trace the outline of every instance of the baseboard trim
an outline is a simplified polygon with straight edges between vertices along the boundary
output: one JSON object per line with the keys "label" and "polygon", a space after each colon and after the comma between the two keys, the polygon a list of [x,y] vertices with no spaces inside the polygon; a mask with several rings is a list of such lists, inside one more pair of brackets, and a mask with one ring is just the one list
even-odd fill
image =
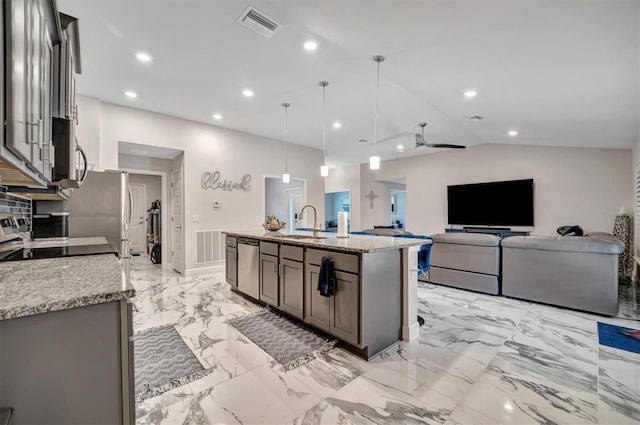
{"label": "baseboard trim", "polygon": [[191,276],[203,274],[207,274],[217,272],[223,272],[224,270],[224,264],[220,264],[222,265],[217,265],[213,266],[197,268],[186,269],[183,275],[186,276]]}

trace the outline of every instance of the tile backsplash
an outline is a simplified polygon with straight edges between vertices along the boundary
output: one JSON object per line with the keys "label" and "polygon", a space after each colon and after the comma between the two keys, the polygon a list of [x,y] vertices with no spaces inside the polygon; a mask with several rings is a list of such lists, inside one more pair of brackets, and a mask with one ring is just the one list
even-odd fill
{"label": "tile backsplash", "polygon": [[22,198],[3,192],[0,185],[0,218],[16,217],[27,219],[29,232],[31,230],[32,214],[32,201],[29,199]]}

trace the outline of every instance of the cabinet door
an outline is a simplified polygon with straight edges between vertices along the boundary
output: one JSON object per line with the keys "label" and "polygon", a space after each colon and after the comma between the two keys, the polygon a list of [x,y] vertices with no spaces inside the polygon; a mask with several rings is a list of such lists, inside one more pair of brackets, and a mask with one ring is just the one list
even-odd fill
{"label": "cabinet door", "polygon": [[334,296],[332,297],[333,303],[331,311],[330,328],[330,332],[334,335],[343,340],[357,345],[359,341],[359,276],[360,275],[336,271],[336,286]]}
{"label": "cabinet door", "polygon": [[303,318],[304,292],[304,267],[302,262],[298,262],[286,259],[280,259],[280,309],[292,315],[301,319]]}
{"label": "cabinet door", "polygon": [[52,98],[53,86],[52,82],[53,74],[52,57],[53,53],[53,49],[50,32],[47,29],[47,18],[43,19],[43,36],[41,48],[42,78],[42,104],[43,126],[42,131],[43,137],[42,144],[41,156],[43,163],[43,175],[50,183],[52,175],[53,160],[52,141]]}
{"label": "cabinet door", "polygon": [[28,75],[28,59],[27,42],[29,15],[27,8],[28,2],[24,0],[3,1],[7,15],[5,34],[6,50],[5,60],[6,72],[6,117],[7,121],[6,138],[6,146],[15,154],[30,162],[31,158],[31,147],[28,141],[27,91]]}
{"label": "cabinet door", "polygon": [[30,17],[29,42],[29,82],[27,86],[28,93],[27,112],[30,121],[27,126],[27,130],[31,149],[31,165],[33,169],[41,173],[44,172],[42,153],[44,134],[44,86],[43,82],[45,78],[43,66],[43,43],[44,39],[43,34],[47,30],[44,26],[44,16],[41,9],[40,2],[36,0],[29,0]]}
{"label": "cabinet door", "polygon": [[237,249],[232,247],[227,246],[225,250],[225,265],[226,281],[235,288],[237,288]]}
{"label": "cabinet door", "polygon": [[305,284],[305,297],[304,320],[309,323],[323,330],[330,331],[331,325],[331,304],[333,301],[333,297],[325,297],[320,295],[317,289],[320,267],[313,265],[307,265]]}
{"label": "cabinet door", "polygon": [[260,256],[260,300],[277,307],[278,303],[278,257],[262,254]]}

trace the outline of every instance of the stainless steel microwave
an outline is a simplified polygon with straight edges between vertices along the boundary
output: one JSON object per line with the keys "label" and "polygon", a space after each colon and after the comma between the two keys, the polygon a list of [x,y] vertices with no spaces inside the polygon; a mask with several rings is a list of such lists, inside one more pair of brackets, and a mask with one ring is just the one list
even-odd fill
{"label": "stainless steel microwave", "polygon": [[52,178],[53,184],[65,188],[79,188],[86,177],[88,166],[86,155],[76,140],[76,132],[75,121],[63,118],[53,117],[52,122],[52,137],[55,150]]}

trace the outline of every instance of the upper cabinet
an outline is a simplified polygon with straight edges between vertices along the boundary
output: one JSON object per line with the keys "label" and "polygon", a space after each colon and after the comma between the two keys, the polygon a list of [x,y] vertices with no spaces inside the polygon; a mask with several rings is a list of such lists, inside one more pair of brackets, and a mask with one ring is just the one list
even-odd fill
{"label": "upper cabinet", "polygon": [[[4,118],[4,126],[0,142],[0,185],[46,186],[52,183],[53,172],[56,162],[52,117],[58,117],[77,121],[77,109],[75,105],[75,74],[79,72],[80,60],[77,21],[69,16],[58,13],[55,0],[8,0],[3,2],[1,25],[4,41],[0,48],[4,50],[5,66],[0,72],[3,79],[4,98],[2,114]],[[69,164],[56,164],[67,168]]]}

